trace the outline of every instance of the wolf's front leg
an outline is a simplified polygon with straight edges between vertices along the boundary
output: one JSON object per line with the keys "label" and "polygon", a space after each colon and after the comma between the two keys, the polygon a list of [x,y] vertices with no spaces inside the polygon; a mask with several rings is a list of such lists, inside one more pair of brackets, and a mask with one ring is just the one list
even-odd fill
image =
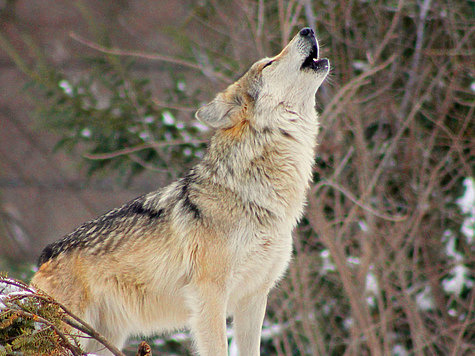
{"label": "wolf's front leg", "polygon": [[261,330],[265,312],[267,300],[267,293],[265,294],[260,294],[245,298],[240,301],[237,308],[234,313],[234,331],[240,356],[256,356],[260,355]]}
{"label": "wolf's front leg", "polygon": [[227,296],[222,287],[211,281],[206,283],[201,283],[193,288],[192,296],[189,300],[189,305],[192,312],[191,323],[191,330],[199,356],[227,356],[226,315]]}

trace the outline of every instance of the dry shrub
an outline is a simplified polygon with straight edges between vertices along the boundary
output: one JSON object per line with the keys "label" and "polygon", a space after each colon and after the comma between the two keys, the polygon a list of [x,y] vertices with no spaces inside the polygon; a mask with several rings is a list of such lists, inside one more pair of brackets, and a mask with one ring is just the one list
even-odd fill
{"label": "dry shrub", "polygon": [[[232,81],[259,57],[276,54],[301,26],[314,26],[322,46],[322,56],[330,58],[333,73],[316,96],[322,125],[314,178],[310,191],[306,216],[295,236],[295,256],[287,276],[270,295],[266,326],[273,336],[263,344],[263,354],[296,355],[468,355],[475,346],[473,235],[473,226],[460,230],[467,218],[456,201],[475,175],[474,74],[473,65],[473,3],[466,1],[434,0],[323,0],[255,1],[239,0],[224,2],[210,0],[201,2],[187,1],[188,15],[176,31],[172,47],[180,43],[186,49],[175,63],[190,68],[193,73],[183,72],[189,86],[202,89],[202,100],[206,100]],[[189,108],[185,108],[179,115],[190,117]],[[205,76],[196,78],[196,68]],[[164,60],[160,56],[146,58]]]}
{"label": "dry shrub", "polygon": [[[316,96],[322,124],[314,184],[311,188],[306,218],[295,238],[296,246],[295,257],[287,277],[271,295],[268,313],[270,322],[279,324],[279,331],[273,341],[273,351],[281,355],[385,355],[428,354],[467,355],[474,346],[474,321],[473,262],[470,258],[474,241],[460,232],[463,216],[455,201],[462,194],[464,178],[474,176],[473,68],[470,57],[473,53],[473,23],[469,15],[473,9],[468,2],[430,1],[290,1],[264,2],[236,1],[230,6],[211,1],[213,11],[204,11],[193,24],[201,35],[194,40],[201,45],[198,59],[220,47],[220,53],[214,53],[217,68],[242,64],[242,70],[254,59],[262,54],[273,55],[301,27],[308,24],[314,26],[323,46],[322,52],[332,63],[332,76]],[[457,268],[465,277],[455,290],[448,288],[447,283]]]}

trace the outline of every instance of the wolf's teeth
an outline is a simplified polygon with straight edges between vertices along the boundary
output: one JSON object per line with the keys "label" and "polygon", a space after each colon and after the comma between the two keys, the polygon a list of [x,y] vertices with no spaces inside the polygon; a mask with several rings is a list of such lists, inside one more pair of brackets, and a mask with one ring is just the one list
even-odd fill
{"label": "wolf's teeth", "polygon": [[315,62],[317,62],[318,59],[316,58],[311,59]]}

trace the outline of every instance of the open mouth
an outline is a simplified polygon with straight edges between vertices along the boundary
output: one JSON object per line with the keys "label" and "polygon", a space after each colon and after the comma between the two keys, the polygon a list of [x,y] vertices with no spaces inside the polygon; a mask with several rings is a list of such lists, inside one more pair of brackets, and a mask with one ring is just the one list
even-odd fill
{"label": "open mouth", "polygon": [[314,45],[311,50],[309,55],[306,58],[303,63],[301,67],[301,69],[308,69],[316,71],[327,70],[329,66],[329,62],[327,58],[319,59],[318,56],[318,49],[316,45]]}

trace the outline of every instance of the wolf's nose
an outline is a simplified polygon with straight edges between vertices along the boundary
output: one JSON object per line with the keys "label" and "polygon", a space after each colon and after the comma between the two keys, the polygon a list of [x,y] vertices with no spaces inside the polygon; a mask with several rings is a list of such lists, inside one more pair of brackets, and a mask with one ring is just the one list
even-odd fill
{"label": "wolf's nose", "polygon": [[300,35],[304,37],[311,36],[315,35],[314,34],[314,32],[311,28],[307,27],[305,28],[304,28],[300,31]]}

